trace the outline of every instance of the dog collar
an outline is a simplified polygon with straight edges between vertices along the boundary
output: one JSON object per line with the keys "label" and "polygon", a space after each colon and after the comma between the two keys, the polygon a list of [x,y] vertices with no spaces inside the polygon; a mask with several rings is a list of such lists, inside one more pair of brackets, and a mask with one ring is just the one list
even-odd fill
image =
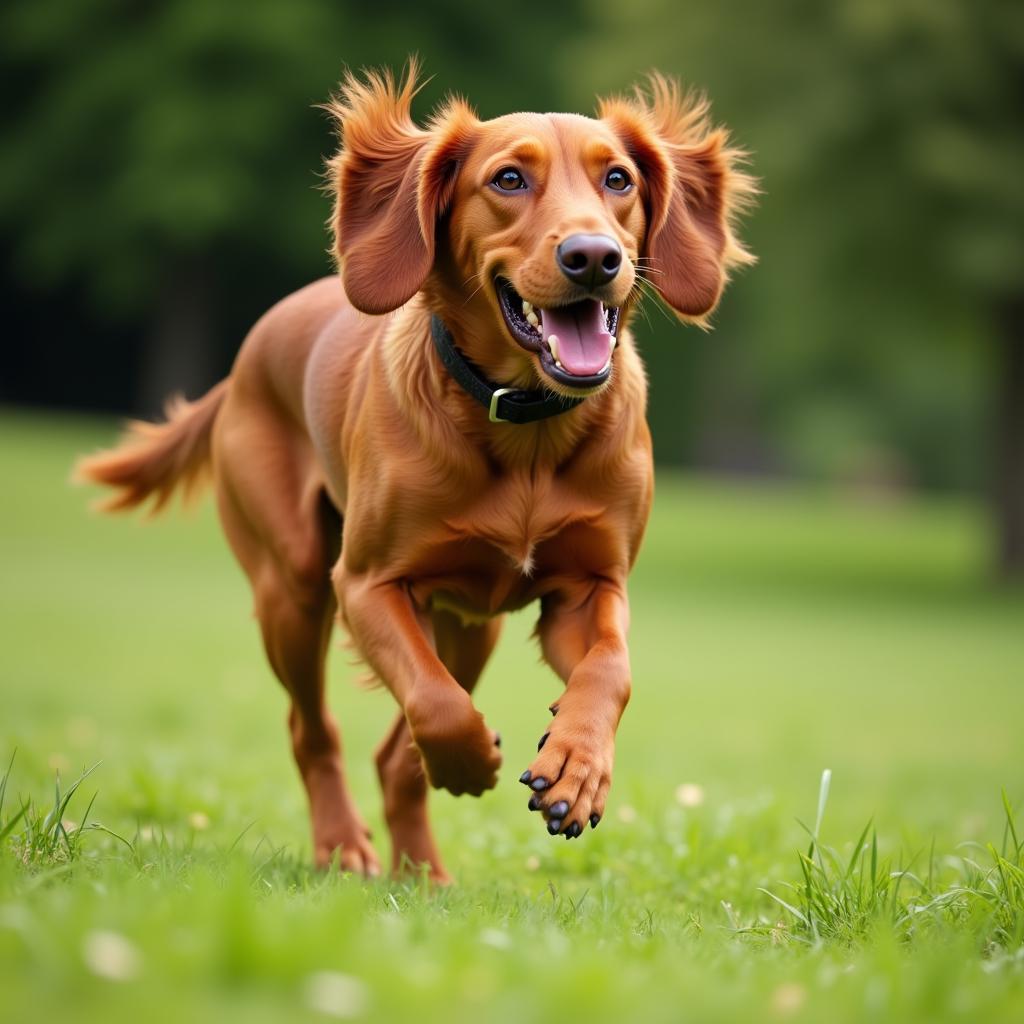
{"label": "dog collar", "polygon": [[487,409],[490,421],[520,424],[528,423],[562,414],[582,403],[583,398],[565,397],[551,392],[503,387],[492,384],[482,373],[458,348],[450,331],[438,316],[431,315],[431,333],[435,347],[444,366],[464,390]]}

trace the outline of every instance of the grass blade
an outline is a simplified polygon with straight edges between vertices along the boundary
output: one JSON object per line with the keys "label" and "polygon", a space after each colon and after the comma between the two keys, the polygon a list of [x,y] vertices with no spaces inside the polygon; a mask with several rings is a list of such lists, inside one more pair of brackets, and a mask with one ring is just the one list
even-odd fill
{"label": "grass blade", "polygon": [[848,865],[844,876],[847,880],[851,878],[858,859],[862,853],[867,835],[872,826],[873,821],[869,819],[855,845]]}
{"label": "grass blade", "polygon": [[802,922],[805,926],[810,927],[810,922],[806,916],[798,909],[772,892],[764,888],[759,888],[759,891],[780,905],[796,918]]}
{"label": "grass blade", "polygon": [[1006,821],[1012,840],[1015,854],[1019,856],[1021,849],[1021,845],[1017,836],[1012,808],[1007,794],[1004,787],[1001,791],[1003,805],[1006,817]]}
{"label": "grass blade", "polygon": [[831,769],[825,769],[822,773],[819,791],[819,795],[816,820],[814,831],[814,836],[816,842],[818,840],[830,789],[831,777]]}
{"label": "grass blade", "polygon": [[0,780],[0,820],[2,820],[3,810],[5,800],[7,784],[12,770],[17,751],[16,747],[12,754],[6,770]]}
{"label": "grass blade", "polygon": [[26,814],[29,806],[25,803],[21,808],[7,823],[0,828],[0,841],[5,839],[11,834],[18,823]]}

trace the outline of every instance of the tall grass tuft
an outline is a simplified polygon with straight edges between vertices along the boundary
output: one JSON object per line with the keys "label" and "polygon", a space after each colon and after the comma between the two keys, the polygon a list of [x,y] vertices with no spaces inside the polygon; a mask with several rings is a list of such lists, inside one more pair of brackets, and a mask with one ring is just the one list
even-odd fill
{"label": "tall grass tuft", "polygon": [[59,773],[55,777],[53,802],[48,806],[38,806],[30,799],[23,800],[18,810],[10,818],[5,818],[4,810],[9,782],[16,754],[12,756],[0,781],[0,842],[8,844],[16,860],[30,868],[42,868],[71,864],[79,858],[85,836],[91,832],[102,832],[112,836],[131,848],[128,841],[99,822],[88,820],[98,793],[94,793],[85,808],[80,824],[73,824],[68,817],[69,809],[82,784],[96,768],[98,764],[84,771],[67,789],[62,791]]}
{"label": "tall grass tuft", "polygon": [[[1024,946],[1024,847],[1019,836],[1012,806],[1005,791],[1001,794],[1005,820],[1002,845],[964,843],[961,848],[969,851],[937,863],[933,842],[924,873],[912,870],[920,857],[880,858],[877,833],[871,820],[866,824],[848,857],[842,858],[835,849],[821,842],[821,831],[831,783],[831,771],[825,770],[821,777],[817,814],[813,831],[800,823],[811,839],[806,852],[799,852],[800,881],[785,884],[785,896],[764,888],[758,890],[784,909],[790,920],[783,933],[795,941],[817,946],[826,942],[850,945],[869,936],[873,930],[886,926],[900,939],[911,940],[916,933],[939,924],[972,923],[982,942],[982,951],[991,954],[1016,950]],[[755,927],[744,931],[780,937],[780,928]]]}

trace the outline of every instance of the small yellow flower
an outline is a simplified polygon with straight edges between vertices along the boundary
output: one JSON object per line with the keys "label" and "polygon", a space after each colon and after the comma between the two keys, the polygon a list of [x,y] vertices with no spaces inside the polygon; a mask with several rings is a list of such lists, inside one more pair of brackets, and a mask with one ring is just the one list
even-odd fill
{"label": "small yellow flower", "polygon": [[345,1019],[359,1016],[365,1012],[369,1001],[369,994],[363,982],[355,977],[337,971],[316,971],[306,978],[303,987],[304,1001],[309,1008],[327,1016]]}
{"label": "small yellow flower", "polygon": [[776,989],[771,998],[771,1008],[778,1016],[789,1016],[799,1011],[807,1000],[807,989],[802,985],[795,982],[788,982],[781,985]]}
{"label": "small yellow flower", "polygon": [[124,936],[112,931],[98,930],[87,933],[84,939],[82,953],[86,967],[95,975],[110,981],[123,982],[132,980],[139,972],[141,964],[141,957],[136,947]]}
{"label": "small yellow flower", "polygon": [[683,783],[676,788],[675,794],[675,798],[678,804],[685,808],[694,808],[699,806],[704,803],[705,796],[703,788],[699,785],[694,783]]}

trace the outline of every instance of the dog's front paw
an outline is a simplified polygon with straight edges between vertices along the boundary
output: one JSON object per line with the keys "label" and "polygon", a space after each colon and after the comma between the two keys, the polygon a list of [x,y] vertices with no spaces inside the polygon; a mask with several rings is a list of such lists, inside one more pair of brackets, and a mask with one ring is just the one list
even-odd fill
{"label": "dog's front paw", "polygon": [[501,765],[500,736],[489,728],[464,690],[418,695],[405,709],[413,738],[421,754],[428,781],[433,787],[446,789],[454,795],[468,794],[478,796],[496,785],[498,769]]}
{"label": "dog's front paw", "polygon": [[520,781],[534,791],[528,805],[530,811],[542,811],[550,835],[564,835],[566,839],[579,837],[588,823],[595,828],[603,815],[607,795],[611,782],[614,748],[613,736],[585,721],[575,721],[563,714],[554,721],[549,731],[540,739],[538,756],[527,771],[520,776]]}

